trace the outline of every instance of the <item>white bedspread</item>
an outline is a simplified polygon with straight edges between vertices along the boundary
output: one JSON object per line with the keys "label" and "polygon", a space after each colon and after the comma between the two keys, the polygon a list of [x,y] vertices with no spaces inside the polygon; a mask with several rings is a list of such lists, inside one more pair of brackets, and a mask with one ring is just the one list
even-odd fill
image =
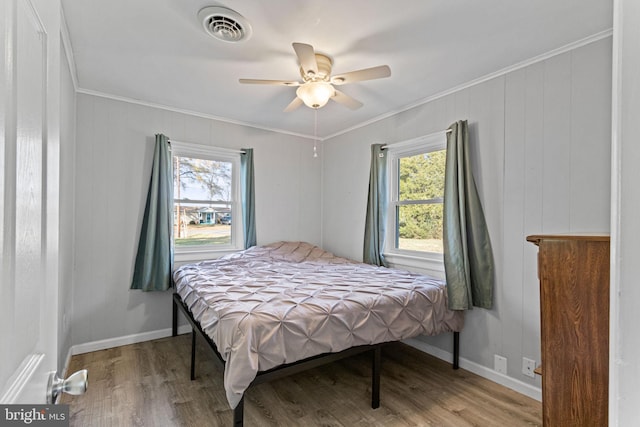
{"label": "white bedspread", "polygon": [[445,285],[443,281],[404,271],[368,265],[340,258],[307,243],[295,242],[280,242],[265,246],[256,247],[218,259],[182,266],[173,273],[177,291],[203,329],[216,345],[219,352],[226,361],[224,379],[227,398],[231,407],[235,407],[258,372],[323,353],[338,352],[354,346],[400,340],[423,334],[430,335],[461,330],[464,322],[463,312],[447,310]]}

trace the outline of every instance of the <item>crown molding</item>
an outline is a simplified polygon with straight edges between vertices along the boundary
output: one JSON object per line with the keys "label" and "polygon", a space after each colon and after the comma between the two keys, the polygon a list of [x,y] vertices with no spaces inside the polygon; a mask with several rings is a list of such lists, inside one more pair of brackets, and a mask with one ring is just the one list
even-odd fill
{"label": "crown molding", "polygon": [[478,78],[446,90],[395,110],[373,118],[359,124],[324,137],[322,140],[327,140],[355,130],[403,112],[431,102],[457,92],[485,82],[512,72],[546,60],[553,57],[573,50],[612,36],[613,32],[612,28],[603,31],[547,52],[512,65]]}
{"label": "crown molding", "polygon": [[199,112],[160,104],[117,95],[114,95],[98,91],[79,88],[77,93],[100,97],[123,102],[179,113],[227,123],[253,128],[266,131],[289,135],[313,140],[314,136],[289,131],[281,129],[258,126],[258,125],[250,123]]}
{"label": "crown molding", "polygon": [[[79,88],[75,76],[75,66],[72,53],[67,55],[72,70],[72,76],[77,93],[95,96],[165,110],[247,127],[313,140],[322,142],[385,119],[460,91],[496,78],[545,60],[612,36],[614,30],[611,28],[579,40],[488,74],[428,97],[360,123],[332,134],[322,137],[315,137],[311,135],[298,133],[276,128],[265,127],[250,123],[185,109],[170,106],[87,89]],[[65,42],[65,50],[71,53],[71,45]],[[65,31],[61,31],[64,41],[66,30],[66,23],[64,24]]]}

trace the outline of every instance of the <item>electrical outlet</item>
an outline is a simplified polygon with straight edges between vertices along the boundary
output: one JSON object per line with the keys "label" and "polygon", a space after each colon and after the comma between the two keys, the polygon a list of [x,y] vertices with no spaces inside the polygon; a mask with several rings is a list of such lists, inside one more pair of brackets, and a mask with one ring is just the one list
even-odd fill
{"label": "electrical outlet", "polygon": [[494,355],[494,370],[498,372],[499,373],[506,374],[507,372],[507,361],[506,357],[501,356],[497,355]]}
{"label": "electrical outlet", "polygon": [[527,376],[534,378],[535,378],[535,372],[534,374],[535,366],[535,361],[527,358],[523,356],[522,369],[522,373]]}

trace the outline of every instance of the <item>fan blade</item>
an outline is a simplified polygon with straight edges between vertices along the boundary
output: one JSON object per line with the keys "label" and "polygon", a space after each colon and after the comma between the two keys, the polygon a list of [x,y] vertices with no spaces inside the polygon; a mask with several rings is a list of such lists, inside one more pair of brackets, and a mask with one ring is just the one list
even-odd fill
{"label": "fan blade", "polygon": [[315,55],[314,49],[312,45],[301,43],[292,43],[292,44],[305,75],[310,74],[308,75],[315,76],[318,72],[318,68]]}
{"label": "fan blade", "polygon": [[363,106],[363,104],[355,99],[338,90],[335,90],[335,95],[331,99],[353,110],[357,109]]}
{"label": "fan blade", "polygon": [[239,82],[243,84],[259,84],[272,85],[295,86],[299,86],[300,84],[299,82],[295,81],[273,80],[250,79],[239,79]]}
{"label": "fan blade", "polygon": [[379,66],[365,69],[350,72],[333,76],[331,79],[331,84],[339,85],[362,81],[388,77],[392,74],[390,68],[386,65]]}
{"label": "fan blade", "polygon": [[300,98],[296,97],[283,111],[286,112],[290,112],[296,109],[302,105],[304,103],[303,102]]}

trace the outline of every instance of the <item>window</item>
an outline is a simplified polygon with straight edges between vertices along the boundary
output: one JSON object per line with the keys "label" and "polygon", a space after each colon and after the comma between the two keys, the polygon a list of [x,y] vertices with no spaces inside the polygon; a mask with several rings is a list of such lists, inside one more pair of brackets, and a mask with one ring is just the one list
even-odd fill
{"label": "window", "polygon": [[174,217],[173,240],[176,253],[185,252],[206,252],[220,250],[240,249],[242,238],[241,216],[239,198],[239,154],[211,147],[172,142],[172,148],[174,179]]}
{"label": "window", "polygon": [[386,246],[386,252],[398,255],[406,255],[437,259],[442,259],[443,247],[443,211],[444,179],[446,155],[446,138],[444,133],[395,144],[389,146],[388,164],[390,190]]}

